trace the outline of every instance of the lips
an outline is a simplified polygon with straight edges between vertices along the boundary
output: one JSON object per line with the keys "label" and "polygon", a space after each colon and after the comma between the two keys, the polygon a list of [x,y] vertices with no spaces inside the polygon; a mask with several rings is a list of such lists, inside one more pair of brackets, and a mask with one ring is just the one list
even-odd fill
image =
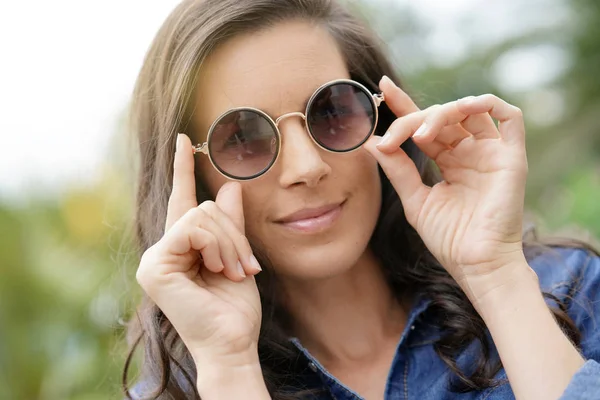
{"label": "lips", "polygon": [[306,208],[293,213],[281,219],[277,220],[277,222],[284,223],[288,223],[311,219],[319,217],[332,211],[340,206],[343,202],[338,203],[334,203],[323,206],[312,208]]}
{"label": "lips", "polygon": [[345,200],[339,203],[332,203],[327,205],[310,208],[306,208],[290,214],[276,221],[281,226],[288,232],[292,232],[296,234],[308,235],[319,234],[330,230],[340,218],[345,202]]}

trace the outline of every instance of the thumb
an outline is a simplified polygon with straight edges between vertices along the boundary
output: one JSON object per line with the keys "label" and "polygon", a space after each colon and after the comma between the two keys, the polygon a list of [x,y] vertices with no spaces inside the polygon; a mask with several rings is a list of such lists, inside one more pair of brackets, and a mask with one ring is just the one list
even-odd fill
{"label": "thumb", "polygon": [[237,182],[226,182],[220,189],[217,194],[215,202],[219,207],[233,222],[238,229],[245,235],[245,228],[242,195],[241,185]]}

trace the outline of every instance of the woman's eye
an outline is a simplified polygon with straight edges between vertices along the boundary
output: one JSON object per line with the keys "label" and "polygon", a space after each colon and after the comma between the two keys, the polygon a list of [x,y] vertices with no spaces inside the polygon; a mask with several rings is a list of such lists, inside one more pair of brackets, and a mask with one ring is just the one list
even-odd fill
{"label": "woman's eye", "polygon": [[336,105],[338,106],[326,108],[319,110],[316,114],[317,117],[322,118],[327,118],[343,116],[347,115],[352,114],[353,111],[351,107]]}
{"label": "woman's eye", "polygon": [[329,108],[324,108],[317,111],[316,116],[320,118],[327,118],[333,116],[335,113],[335,109],[331,107],[327,107]]}
{"label": "woman's eye", "polygon": [[338,114],[345,115],[351,114],[352,113],[352,109],[349,107],[340,107],[337,109],[338,113]]}
{"label": "woman's eye", "polygon": [[237,146],[246,142],[246,137],[239,131],[229,136],[224,145],[227,147],[232,147]]}

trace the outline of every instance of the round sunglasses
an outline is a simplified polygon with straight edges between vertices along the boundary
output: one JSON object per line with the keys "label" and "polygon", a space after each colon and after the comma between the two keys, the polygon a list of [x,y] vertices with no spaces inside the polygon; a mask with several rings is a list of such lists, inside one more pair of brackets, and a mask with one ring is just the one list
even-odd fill
{"label": "round sunglasses", "polygon": [[364,86],[358,82],[347,79],[340,79],[323,84],[312,94],[307,103],[305,113],[293,112],[285,114],[274,120],[266,113],[258,109],[250,107],[239,107],[231,109],[220,115],[210,127],[206,142],[193,147],[194,153],[202,153],[208,156],[214,168],[227,178],[235,180],[251,180],[264,174],[276,163],[281,150],[282,136],[278,127],[283,119],[295,116],[302,118],[306,128],[314,142],[321,148],[327,151],[337,153],[346,153],[358,149],[374,133],[378,120],[378,107],[384,99],[383,93],[373,94]]}

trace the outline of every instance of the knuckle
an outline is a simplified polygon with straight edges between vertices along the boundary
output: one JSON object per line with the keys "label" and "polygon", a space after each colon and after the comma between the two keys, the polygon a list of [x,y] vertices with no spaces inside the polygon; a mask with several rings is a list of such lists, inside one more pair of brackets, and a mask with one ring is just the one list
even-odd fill
{"label": "knuckle", "polygon": [[195,218],[196,217],[201,221],[207,218],[211,218],[210,214],[206,209],[201,207],[202,206],[199,206],[190,211],[195,214]]}
{"label": "knuckle", "polygon": [[518,107],[511,105],[511,112],[514,116],[519,118],[523,118],[523,111]]}
{"label": "knuckle", "polygon": [[207,246],[205,247],[218,247],[219,245],[219,241],[216,235],[215,236],[212,232],[206,231],[207,233],[207,237],[206,242]]}
{"label": "knuckle", "polygon": [[143,287],[145,281],[144,270],[141,264],[137,269],[135,277],[137,282]]}
{"label": "knuckle", "polygon": [[489,93],[486,93],[480,96],[480,98],[485,102],[487,102],[499,100],[499,98],[493,94]]}
{"label": "knuckle", "polygon": [[185,212],[180,219],[193,217],[194,216],[197,214],[197,208],[191,208],[186,211]]}
{"label": "knuckle", "polygon": [[228,235],[225,235],[223,239],[220,243],[222,247],[225,254],[223,256],[231,259],[232,258],[237,254],[237,248],[236,244],[232,238]]}
{"label": "knuckle", "polygon": [[140,263],[136,272],[136,280],[140,286],[146,290],[152,286],[153,279],[151,274],[153,262],[155,258],[155,251],[154,247],[150,247],[143,253],[140,259]]}
{"label": "knuckle", "polygon": [[426,109],[422,117],[423,121],[429,123],[438,119],[442,116],[446,108],[443,105],[439,104],[435,104]]}
{"label": "knuckle", "polygon": [[387,129],[386,132],[390,132],[391,134],[395,134],[403,129],[403,125],[404,127],[408,122],[408,120],[405,115],[404,117],[401,117],[394,120]]}
{"label": "knuckle", "polygon": [[149,286],[150,288],[150,282],[148,278],[144,268],[141,267],[140,266],[136,272],[136,280],[141,287],[146,291]]}
{"label": "knuckle", "polygon": [[214,213],[218,207],[216,203],[215,202],[211,200],[208,200],[201,203],[198,208],[204,210],[209,213]]}
{"label": "knuckle", "polygon": [[426,114],[432,115],[430,114],[435,114],[441,111],[443,107],[442,106],[441,104],[434,104],[425,110],[429,112]]}

